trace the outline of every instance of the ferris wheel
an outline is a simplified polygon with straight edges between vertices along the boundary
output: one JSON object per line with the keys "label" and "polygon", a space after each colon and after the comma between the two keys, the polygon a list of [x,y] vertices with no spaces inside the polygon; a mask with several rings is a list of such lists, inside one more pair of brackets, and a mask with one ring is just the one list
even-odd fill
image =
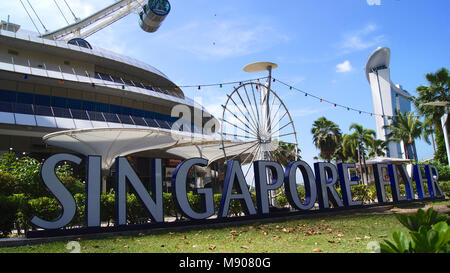
{"label": "ferris wheel", "polygon": [[[147,32],[152,33],[157,31],[171,10],[171,6],[168,0],[118,0],[114,3],[106,7],[83,19],[77,17],[66,0],[64,2],[74,18],[74,23],[70,24],[63,11],[63,6],[55,0],[53,2],[61,14],[64,18],[68,25],[57,30],[53,31],[48,31],[41,19],[34,9],[32,4],[27,0],[26,2],[19,0],[36,29],[39,34],[44,38],[62,41],[70,41],[76,39],[84,39],[114,23],[132,13],[136,13],[139,17],[138,21],[141,29]],[[42,35],[37,23],[35,23],[35,18],[39,22],[45,31]],[[28,9],[25,4],[28,3]]]}
{"label": "ferris wheel", "polygon": [[[231,94],[227,95],[226,103],[222,105],[223,111],[221,121],[221,135],[222,143],[221,148],[223,151],[225,161],[232,160],[237,160],[243,165],[247,165],[248,169],[244,171],[245,179],[250,183],[250,187],[254,187],[254,175],[251,171],[253,162],[260,160],[283,161],[283,157],[289,157],[294,160],[297,160],[298,148],[297,135],[294,123],[288,110],[284,102],[271,87],[272,77],[272,70],[278,67],[273,63],[261,62],[251,64],[244,67],[244,71],[249,72],[255,72],[268,71],[269,74],[267,83],[253,82],[245,83],[235,88]],[[287,150],[282,148],[287,146],[291,148]],[[228,143],[231,140],[233,144]]]}

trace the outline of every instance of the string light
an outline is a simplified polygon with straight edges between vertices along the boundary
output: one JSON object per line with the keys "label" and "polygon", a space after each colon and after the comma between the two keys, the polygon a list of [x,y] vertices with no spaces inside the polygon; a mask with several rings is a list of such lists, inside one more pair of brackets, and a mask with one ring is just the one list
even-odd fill
{"label": "string light", "polygon": [[371,117],[376,116],[382,117],[385,118],[394,118],[394,116],[389,116],[385,115],[377,114],[356,109],[346,106],[335,103],[313,95],[302,90],[296,88],[283,82],[278,79],[277,82],[278,82],[283,85],[284,85],[290,89],[288,90],[292,90],[294,89],[299,92],[304,94],[305,98],[309,96],[314,98],[318,100],[322,103],[322,102],[326,102],[330,104],[334,105],[334,107],[338,107],[338,106],[342,108],[347,109],[347,111],[354,111],[359,113],[360,115],[364,113],[370,115]]}

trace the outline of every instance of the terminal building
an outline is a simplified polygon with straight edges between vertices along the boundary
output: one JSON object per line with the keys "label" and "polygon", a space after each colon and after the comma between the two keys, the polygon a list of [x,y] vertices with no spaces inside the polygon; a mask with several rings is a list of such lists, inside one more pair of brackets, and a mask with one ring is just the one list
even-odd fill
{"label": "terminal building", "polygon": [[[0,153],[13,152],[29,155],[35,158],[44,159],[53,154],[63,152],[85,155],[101,155],[103,159],[104,177],[111,179],[114,168],[114,159],[118,156],[127,156],[140,175],[142,181],[149,181],[151,158],[163,158],[163,170],[166,180],[164,186],[165,191],[170,191],[170,180],[173,170],[182,159],[197,156],[200,149],[206,158],[219,159],[223,152],[219,149],[221,141],[212,136],[214,131],[205,131],[205,124],[212,121],[218,125],[217,120],[200,105],[184,95],[183,91],[163,73],[154,67],[141,61],[92,46],[85,39],[57,40],[42,37],[38,34],[23,30],[18,25],[2,21],[0,28]],[[175,106],[183,106],[190,114],[173,116],[171,112]],[[107,191],[112,185],[105,180],[102,190]]]}
{"label": "terminal building", "polygon": [[[391,79],[390,60],[391,52],[389,48],[382,48],[380,47],[371,54],[366,65],[366,75],[371,88],[374,107],[374,112],[376,115],[376,131],[378,139],[385,140],[389,131],[383,127],[391,124],[389,118],[395,115],[396,111],[406,113],[411,111],[411,95],[398,84],[393,84]],[[413,158],[413,152],[410,147],[408,151],[404,151],[404,144],[397,142],[389,142],[387,146],[386,156],[390,158],[396,158],[400,159]]]}

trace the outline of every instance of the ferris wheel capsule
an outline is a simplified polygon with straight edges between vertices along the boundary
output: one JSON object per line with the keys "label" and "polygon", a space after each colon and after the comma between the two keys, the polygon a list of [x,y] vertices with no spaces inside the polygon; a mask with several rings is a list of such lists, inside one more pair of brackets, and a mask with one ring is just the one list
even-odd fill
{"label": "ferris wheel capsule", "polygon": [[143,10],[139,14],[139,18],[140,16],[139,22],[140,26],[144,31],[152,33],[157,31],[161,25],[164,20],[170,12],[171,8],[169,1],[165,0],[149,0],[148,3],[143,6]]}

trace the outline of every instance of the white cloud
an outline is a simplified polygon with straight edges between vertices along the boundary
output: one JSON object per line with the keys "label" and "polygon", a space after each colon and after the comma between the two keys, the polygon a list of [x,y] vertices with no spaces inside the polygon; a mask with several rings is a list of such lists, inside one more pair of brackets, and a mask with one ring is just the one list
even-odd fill
{"label": "white cloud", "polygon": [[353,70],[353,68],[350,62],[350,61],[347,60],[342,63],[338,64],[336,67],[336,72],[340,73],[344,73],[349,72]]}
{"label": "white cloud", "polygon": [[384,35],[378,34],[373,35],[378,29],[377,25],[373,24],[368,24],[363,28],[350,33],[348,33],[344,36],[344,40],[339,45],[343,53],[348,53],[356,51],[359,51],[378,46],[385,41]]}
{"label": "white cloud", "polygon": [[247,55],[263,51],[280,42],[290,40],[287,36],[281,34],[272,27],[264,23],[254,21],[248,18],[242,19],[236,18],[218,21],[208,22],[199,21],[187,23],[183,27],[179,27],[166,31],[152,41],[167,45],[165,47],[175,47],[180,50],[186,51],[199,57],[204,59],[215,58],[224,58]]}
{"label": "white cloud", "polygon": [[380,6],[381,4],[381,0],[366,0],[368,5],[373,6],[375,5]]}

